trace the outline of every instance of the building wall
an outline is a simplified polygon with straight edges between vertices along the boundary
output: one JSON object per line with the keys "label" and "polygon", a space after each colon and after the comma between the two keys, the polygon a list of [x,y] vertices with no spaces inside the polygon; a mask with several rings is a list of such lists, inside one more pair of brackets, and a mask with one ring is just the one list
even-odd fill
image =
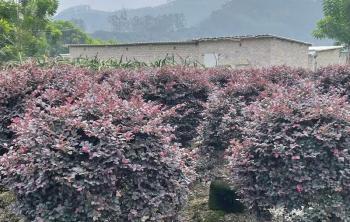
{"label": "building wall", "polygon": [[271,39],[245,39],[240,41],[229,40],[213,41],[208,41],[199,43],[199,52],[204,64],[204,56],[211,53],[216,54],[218,59],[217,64],[219,66],[230,66],[234,68],[255,67],[260,67],[269,66],[271,61],[271,43]]}
{"label": "building wall", "polygon": [[122,46],[86,46],[88,47],[78,46],[79,47],[71,46],[70,49],[70,54],[71,58],[85,57],[92,58],[96,57],[96,56],[100,59],[118,59],[123,58],[123,60],[134,60],[150,63],[160,59],[164,59],[167,55],[170,56],[174,56],[178,62],[185,59],[188,60],[196,60],[201,59],[198,55],[198,45],[194,44],[171,44],[167,45],[144,45]]}
{"label": "building wall", "polygon": [[317,70],[319,68],[324,67],[330,65],[334,65],[338,64],[342,65],[346,64],[346,54],[341,52],[342,49],[333,49],[331,50],[327,50],[314,52],[314,54],[310,54],[309,57],[309,68],[313,70]]}
{"label": "building wall", "polygon": [[271,64],[274,65],[285,65],[295,67],[308,68],[308,59],[309,45],[296,43],[294,42],[284,41],[277,39],[272,39],[271,48]]}
{"label": "building wall", "polygon": [[183,60],[190,61],[195,61],[201,64],[209,66],[230,66],[233,68],[256,67],[267,67],[273,65],[287,65],[308,68],[308,45],[299,44],[281,40],[268,38],[254,39],[228,40],[206,41],[202,41],[197,44],[193,43],[175,44],[154,44],[142,45],[120,46],[70,46],[70,54],[71,58],[84,57],[92,58],[96,56],[101,59],[111,59],[109,58],[119,59],[123,56],[123,59],[136,60],[148,63],[153,62],[160,59],[164,59],[167,55],[175,58],[178,63],[182,63]]}

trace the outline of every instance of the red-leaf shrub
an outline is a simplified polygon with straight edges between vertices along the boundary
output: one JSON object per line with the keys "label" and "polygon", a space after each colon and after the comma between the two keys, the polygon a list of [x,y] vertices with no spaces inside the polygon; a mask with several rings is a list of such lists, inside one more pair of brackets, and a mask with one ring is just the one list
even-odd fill
{"label": "red-leaf shrub", "polygon": [[342,95],[350,96],[350,66],[328,66],[330,67],[325,67],[320,69],[313,74],[313,77],[315,81],[317,81],[318,85],[325,94],[331,90],[336,90]]}
{"label": "red-leaf shrub", "polygon": [[155,101],[170,107],[181,105],[181,106],[175,110],[178,116],[172,117],[167,122],[176,127],[175,134],[179,142],[184,146],[190,146],[193,139],[198,136],[196,128],[201,124],[202,117],[201,115],[204,109],[204,103],[207,101],[210,88],[207,75],[205,71],[198,69],[190,69],[186,68],[180,69],[175,69],[169,68],[167,69],[163,69],[150,76],[150,80],[143,84],[142,91],[146,100]]}
{"label": "red-leaf shrub", "polygon": [[271,83],[275,84],[279,84],[283,86],[291,86],[297,84],[299,80],[306,79],[310,78],[311,76],[310,72],[308,70],[300,68],[293,68],[286,66],[275,66],[277,67],[273,67],[260,70],[260,75],[265,79]]}
{"label": "red-leaf shrub", "polygon": [[220,88],[224,88],[237,73],[235,70],[233,73],[233,70],[229,68],[218,68],[214,69],[210,69],[206,70],[208,74],[209,82],[213,84],[216,87]]}
{"label": "red-leaf shrub", "polygon": [[163,118],[169,115],[160,106],[153,103],[146,103],[139,97],[131,97],[129,101],[121,99],[116,95],[117,87],[102,81],[98,83],[98,75],[85,75],[85,70],[73,69],[72,75],[64,75],[37,88],[26,101],[26,109],[24,114],[12,119],[11,130],[16,133],[15,145],[1,159],[1,172],[4,176],[3,184],[16,194],[18,211],[31,221],[168,221],[175,220],[178,212],[185,202],[190,171],[186,166],[183,158],[186,154],[173,142],[172,128],[163,123]]}
{"label": "red-leaf shrub", "polygon": [[242,116],[242,109],[260,97],[262,92],[263,92],[268,88],[270,84],[278,84],[283,87],[297,83],[300,79],[304,78],[308,75],[306,70],[301,69],[294,69],[283,66],[279,67],[274,67],[267,69],[252,69],[231,71],[231,74],[223,73],[218,76],[224,76],[219,82],[225,82],[225,84],[218,84],[225,87],[219,88],[212,93],[206,106],[206,110],[204,112],[204,119],[203,123],[200,127],[200,141],[202,150],[205,152],[212,150],[225,150],[229,145],[230,140],[235,139],[241,140],[240,128],[241,128],[247,120]]}
{"label": "red-leaf shrub", "polygon": [[[254,100],[264,88],[266,81],[253,73],[238,73],[227,85],[224,89],[218,89],[212,93],[207,104],[206,110],[204,112],[204,121],[199,129],[201,137],[200,139],[202,151],[206,152],[213,150],[225,150],[228,146],[230,141],[234,135],[239,136],[238,128],[229,132],[228,127],[225,123],[226,118],[229,113],[235,112],[237,123],[241,122],[242,119],[237,119],[241,116],[240,111],[244,106]],[[230,127],[233,127],[238,124],[234,124]]]}
{"label": "red-leaf shrub", "polygon": [[52,72],[46,72],[48,70],[40,69],[31,64],[27,64],[18,68],[11,68],[0,71],[0,151],[1,155],[7,152],[7,147],[11,145],[14,135],[11,129],[8,128],[11,123],[11,119],[23,115],[25,102],[33,91],[41,84],[45,83],[52,78]]}
{"label": "red-leaf shrub", "polygon": [[101,79],[102,81],[106,81],[112,84],[122,84],[122,89],[117,93],[127,99],[130,95],[141,94],[145,100],[155,102],[164,105],[170,109],[176,107],[176,115],[168,119],[168,123],[175,127],[176,141],[186,147],[191,145],[192,140],[198,135],[196,128],[200,123],[202,119],[201,115],[204,109],[204,103],[207,101],[209,93],[212,88],[208,78],[211,73],[201,69],[179,67],[173,68],[170,67],[159,69],[131,70],[121,70],[105,72]]}
{"label": "red-leaf shrub", "polygon": [[[1,111],[4,115],[1,121],[2,137],[7,144],[6,148],[11,150],[4,156],[1,162],[3,181],[1,182],[16,194],[18,201],[18,210],[31,220],[58,221],[69,221],[144,220],[157,221],[174,219],[184,202],[186,196],[188,179],[185,174],[188,170],[181,158],[187,153],[181,151],[173,142],[172,129],[163,122],[163,118],[169,118],[170,109],[164,110],[155,103],[146,103],[129,93],[127,101],[118,97],[122,83],[117,81],[111,84],[103,80],[105,74],[69,67],[39,68],[33,65],[3,71],[0,79]],[[12,120],[13,126],[8,128]]]}
{"label": "red-leaf shrub", "polygon": [[294,69],[283,66],[264,69],[224,70],[219,70],[217,78],[210,75],[210,79],[216,87],[211,94],[204,110],[202,123],[198,129],[200,135],[197,139],[201,158],[197,162],[197,171],[200,172],[201,179],[208,180],[219,177],[226,177],[227,173],[223,171],[225,162],[223,158],[225,149],[229,148],[230,141],[234,139],[238,140],[242,140],[242,135],[241,128],[250,120],[243,115],[242,110],[248,105],[257,100],[265,96],[267,90],[271,84],[278,84],[282,87],[295,84],[301,79],[307,76],[307,71],[300,69]]}
{"label": "red-leaf shrub", "polygon": [[[69,85],[73,86],[76,82],[80,82],[84,80],[86,76],[91,74],[87,70],[77,69],[70,66],[64,66],[49,68],[40,68],[33,64],[28,64],[15,68],[5,69],[0,72],[0,154],[7,152],[7,147],[11,145],[15,135],[9,127],[13,118],[23,116],[26,102],[28,99],[32,98],[32,93],[38,89],[42,89],[48,87],[59,89],[63,87],[67,89],[71,88],[65,86]],[[74,94],[74,92],[70,92],[70,94]]]}
{"label": "red-leaf shrub", "polygon": [[[244,115],[251,120],[243,127],[242,132],[244,136],[242,141],[232,141],[232,149],[230,157],[230,165],[234,175],[232,179],[238,187],[247,206],[261,210],[265,210],[274,206],[283,206],[289,210],[307,207],[312,203],[319,203],[322,210],[331,218],[340,218],[344,221],[349,221],[350,191],[350,155],[349,151],[350,143],[350,105],[346,102],[346,98],[333,94],[321,94],[314,85],[303,81],[300,85],[293,87],[287,87],[283,88],[278,85],[271,89],[269,96],[265,96],[262,100],[254,103],[245,109]],[[338,201],[324,201],[327,199],[335,199]]]}

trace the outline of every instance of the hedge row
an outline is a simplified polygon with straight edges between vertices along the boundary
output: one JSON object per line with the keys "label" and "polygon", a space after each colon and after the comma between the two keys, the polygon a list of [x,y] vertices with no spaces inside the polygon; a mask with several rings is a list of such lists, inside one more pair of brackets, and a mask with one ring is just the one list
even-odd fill
{"label": "hedge row", "polygon": [[[16,212],[33,221],[177,221],[179,212],[185,204],[189,186],[194,180],[194,171],[199,163],[208,165],[211,159],[226,163],[220,154],[224,153],[229,163],[225,166],[233,173],[230,177],[248,208],[262,213],[279,205],[290,212],[296,209],[317,209],[308,215],[310,220],[349,221],[350,163],[349,145],[350,139],[350,107],[348,103],[350,75],[350,67],[328,67],[313,73],[305,70],[280,67],[238,70],[224,69],[201,69],[181,67],[170,67],[158,69],[120,69],[95,71],[69,66],[53,66],[49,68],[41,68],[30,64],[0,71],[0,140],[2,185],[16,195]],[[198,170],[198,176],[205,172]]]}
{"label": "hedge row", "polygon": [[18,212],[31,221],[171,221],[177,219],[177,213],[185,203],[189,183],[192,179],[192,172],[187,166],[191,161],[191,153],[183,150],[175,141],[174,130],[166,121],[176,115],[176,107],[166,107],[160,103],[147,102],[139,95],[131,95],[123,99],[117,92],[122,92],[123,82],[109,84],[104,74],[96,73],[72,67],[60,67],[49,69],[40,69],[30,65],[16,69],[7,70],[1,73],[1,109],[6,114],[6,121],[2,121],[4,154],[1,161],[2,184],[16,195]]}
{"label": "hedge row", "polygon": [[314,221],[323,220],[334,221],[333,217],[345,221],[349,220],[350,157],[348,149],[350,145],[350,107],[345,98],[335,94],[320,94],[315,86],[306,81],[294,87],[288,88],[275,87],[269,96],[245,108],[244,113],[250,121],[242,127],[243,140],[231,140],[231,168],[236,182],[242,195],[250,207],[263,210],[282,204],[286,209],[291,210],[309,206],[313,202],[326,204],[322,206],[327,218],[314,218]]}

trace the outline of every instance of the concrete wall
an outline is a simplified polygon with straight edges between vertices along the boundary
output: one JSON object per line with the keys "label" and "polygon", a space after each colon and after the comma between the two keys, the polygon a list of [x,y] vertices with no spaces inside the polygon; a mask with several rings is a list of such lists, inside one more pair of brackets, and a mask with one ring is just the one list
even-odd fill
{"label": "concrete wall", "polygon": [[203,64],[214,59],[217,66],[230,66],[234,68],[255,67],[266,67],[274,65],[287,65],[297,67],[308,68],[308,45],[302,44],[271,38],[254,38],[250,39],[232,39],[224,40],[202,41],[194,43],[155,44],[107,46],[70,46],[70,54],[71,58],[84,57],[88,57],[92,58],[96,56],[101,59],[109,59],[111,58],[118,59],[122,58],[131,60],[135,59],[139,61],[150,63],[160,59],[164,59],[166,55],[175,57],[176,61],[180,63],[185,59],[188,61],[196,61]]}
{"label": "concrete wall", "polygon": [[346,64],[346,54],[342,53],[342,49],[333,49],[329,50],[317,51],[312,52],[309,56],[309,68],[312,70],[316,70],[323,67],[330,65],[335,65],[339,64],[342,65]]}
{"label": "concrete wall", "polygon": [[269,66],[271,63],[270,55],[271,55],[271,39],[245,39],[240,41],[227,40],[213,41],[208,41],[199,43],[199,52],[202,58],[201,61],[203,61],[204,55],[210,53],[214,53],[218,55],[218,66],[230,66],[234,68],[255,67],[260,67]]}
{"label": "concrete wall", "polygon": [[177,60],[186,59],[198,60],[198,46],[194,44],[170,44],[168,45],[141,45],[119,46],[77,46],[79,47],[73,46],[70,47],[70,57],[72,58],[85,57],[92,58],[96,56],[100,59],[119,59],[123,56],[123,59],[131,60],[135,60],[149,63],[160,59],[164,59],[167,55],[170,56],[174,55]]}
{"label": "concrete wall", "polygon": [[272,45],[271,52],[271,64],[274,65],[285,65],[295,67],[308,68],[308,59],[309,45],[296,43],[297,42],[284,41],[277,39],[273,39],[271,45]]}

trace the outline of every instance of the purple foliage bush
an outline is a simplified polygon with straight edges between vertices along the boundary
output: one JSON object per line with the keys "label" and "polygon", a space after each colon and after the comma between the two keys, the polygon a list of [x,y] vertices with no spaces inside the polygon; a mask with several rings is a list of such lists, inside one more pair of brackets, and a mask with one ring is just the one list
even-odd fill
{"label": "purple foliage bush", "polygon": [[211,94],[204,113],[204,120],[199,129],[200,133],[200,141],[201,149],[204,153],[212,151],[222,151],[227,148],[232,137],[239,136],[238,128],[228,133],[228,127],[224,125],[228,113],[234,112],[233,109],[235,110],[237,124],[232,124],[232,127],[240,125],[243,119],[239,118],[241,108],[243,107],[260,94],[260,92],[264,89],[265,81],[252,73],[239,73],[222,89],[218,89]]}
{"label": "purple foliage bush", "polygon": [[[63,75],[51,76],[57,70],[46,70],[51,81],[41,82],[20,105],[24,112],[13,116],[10,129],[15,135],[13,144],[1,159],[2,183],[16,195],[18,212],[22,214],[30,221],[174,221],[186,200],[187,190],[192,174],[187,165],[192,156],[181,149],[174,143],[173,128],[164,123],[164,119],[174,114],[154,103],[147,103],[139,96],[132,96],[128,99],[122,99],[115,92],[122,87],[122,83],[113,85],[101,80],[101,74],[87,74],[83,69],[67,68]],[[21,72],[26,76],[25,69],[7,73],[11,79],[11,74],[16,75]]]}
{"label": "purple foliage bush", "polygon": [[[73,86],[75,82],[80,82],[84,80],[86,76],[91,74],[86,70],[76,69],[69,66],[64,66],[44,69],[32,64],[27,64],[16,68],[12,68],[0,71],[0,154],[7,152],[7,147],[11,145],[14,138],[14,132],[9,127],[13,118],[18,117],[22,117],[25,111],[26,101],[32,98],[32,93],[39,89],[43,89],[45,87],[53,87],[60,88],[69,85]],[[69,89],[71,87],[65,87],[65,89]]]}
{"label": "purple foliage bush", "polygon": [[282,87],[295,84],[301,79],[307,76],[307,71],[300,69],[294,69],[284,66],[279,67],[274,67],[267,69],[252,69],[231,71],[231,74],[224,73],[218,76],[224,76],[220,81],[221,83],[226,82],[224,85],[220,84],[219,86],[225,86],[216,89],[210,96],[203,115],[204,116],[204,120],[199,129],[200,135],[199,140],[201,145],[201,149],[204,153],[209,152],[214,150],[218,151],[227,149],[232,139],[241,140],[241,128],[247,120],[242,114],[242,109],[253,102],[265,96],[268,91],[269,85],[278,84]]}
{"label": "purple foliage bush", "polygon": [[202,119],[201,115],[204,110],[204,103],[207,101],[210,89],[210,85],[208,81],[207,73],[202,71],[199,69],[190,69],[186,68],[178,69],[169,68],[167,69],[163,69],[151,75],[148,81],[141,84],[143,85],[142,90],[145,100],[158,102],[171,108],[175,106],[179,106],[176,110],[177,115],[168,119],[168,121],[172,126],[176,126],[175,134],[178,139],[177,142],[181,143],[184,147],[190,146],[193,139],[198,136],[197,129]]}
{"label": "purple foliage bush", "polygon": [[275,206],[282,206],[289,210],[312,206],[316,203],[323,216],[314,220],[345,221],[349,220],[350,188],[350,154],[349,150],[350,144],[350,107],[345,98],[334,93],[330,94],[321,94],[314,84],[303,80],[299,85],[283,88],[277,85],[270,88],[270,94],[244,109],[244,115],[251,120],[242,128],[243,140],[231,140],[230,167],[233,173],[233,180],[238,187],[242,198],[249,207],[263,211]]}
{"label": "purple foliage bush", "polygon": [[[231,183],[235,185],[248,207],[261,212],[273,207],[283,207],[288,211],[304,207],[309,221],[350,221],[350,152],[350,107],[348,103],[350,67],[333,66],[321,69],[314,73],[300,69],[294,69],[283,66],[264,69],[233,70],[224,68],[214,69],[201,69],[181,67],[169,67],[158,69],[118,69],[100,72],[66,66],[41,68],[31,64],[0,71],[0,166],[3,185],[14,193],[17,199],[16,210],[31,221],[175,221],[186,200],[189,184],[193,179],[193,165],[201,176],[207,172],[214,174],[215,163],[226,174],[224,154],[228,156]],[[194,160],[198,146],[200,156],[199,160]]]}
{"label": "purple foliage bush", "polygon": [[4,70],[0,71],[0,151],[1,155],[7,152],[7,148],[12,142],[14,135],[12,131],[8,127],[11,123],[11,119],[17,116],[22,116],[24,111],[24,106],[25,100],[31,92],[35,90],[40,83],[45,82],[47,78],[50,78],[45,71],[37,69],[38,68],[28,65],[17,69],[12,69]]}
{"label": "purple foliage bush", "polygon": [[350,66],[331,66],[323,68],[322,68],[317,71],[313,74],[313,79],[315,80],[322,91],[322,92],[326,93],[330,91],[335,90],[342,95],[350,96]]}
{"label": "purple foliage bush", "polygon": [[104,74],[102,80],[108,82],[113,85],[122,83],[122,89],[118,92],[123,98],[127,98],[131,95],[142,95],[144,100],[158,103],[170,109],[176,108],[176,115],[167,119],[167,122],[175,128],[176,141],[187,147],[191,145],[193,138],[199,136],[196,129],[202,119],[202,113],[205,108],[204,105],[208,98],[212,85],[209,81],[209,76],[214,73],[200,69],[181,67],[168,67],[160,69],[153,69],[121,71],[109,71]]}

